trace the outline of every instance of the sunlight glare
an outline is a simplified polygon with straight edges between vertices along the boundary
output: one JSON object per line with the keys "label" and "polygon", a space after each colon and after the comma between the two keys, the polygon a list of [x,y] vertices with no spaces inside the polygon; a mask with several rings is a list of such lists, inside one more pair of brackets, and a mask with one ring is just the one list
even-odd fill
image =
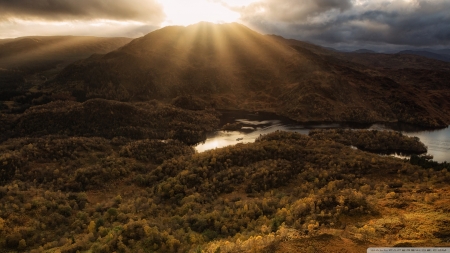
{"label": "sunlight glare", "polygon": [[166,20],[163,25],[182,25],[184,26],[204,21],[216,23],[228,23],[237,21],[240,17],[239,13],[231,10],[219,2],[207,0],[191,0],[187,1],[173,0],[160,0],[161,4],[163,5],[166,16]]}

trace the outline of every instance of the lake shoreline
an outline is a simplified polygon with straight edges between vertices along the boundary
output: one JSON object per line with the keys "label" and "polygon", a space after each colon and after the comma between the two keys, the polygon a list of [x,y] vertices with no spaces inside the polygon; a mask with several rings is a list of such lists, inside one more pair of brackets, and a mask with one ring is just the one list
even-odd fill
{"label": "lake shoreline", "polygon": [[428,126],[416,125],[404,122],[398,121],[380,121],[366,122],[344,121],[302,121],[298,121],[286,116],[275,113],[277,112],[260,111],[232,110],[233,109],[216,109],[221,115],[219,129],[227,123],[232,123],[223,120],[224,114],[245,115],[253,115],[256,117],[269,117],[271,118],[289,122],[293,124],[308,126],[319,125],[337,124],[357,129],[363,129],[368,128],[373,125],[385,125],[386,127],[396,131],[412,132],[421,131],[427,131],[440,130],[445,129],[450,127],[450,125],[439,127],[432,127]]}
{"label": "lake shoreline", "polygon": [[[308,135],[310,130],[315,129],[353,129],[357,130],[361,129],[385,131],[396,131],[408,136],[417,136],[427,147],[428,151],[420,154],[428,153],[432,155],[437,162],[450,161],[450,130],[448,127],[439,129],[418,127],[408,124],[387,122],[367,123],[341,122],[299,122],[272,112],[260,112],[237,110],[218,110],[220,121],[218,129],[208,133],[205,141],[195,146],[196,152],[203,152],[212,149],[219,148],[240,143],[247,143],[254,142],[260,135],[264,135],[278,130],[292,132],[296,132]],[[243,127],[239,129],[225,130],[221,128],[226,124],[235,124],[238,123]],[[374,153],[391,155],[397,153],[406,153],[398,150],[393,152],[366,150],[365,151]],[[418,153],[413,153],[405,152],[410,156]],[[434,136],[431,139],[426,136]],[[444,140],[442,143],[439,141]]]}

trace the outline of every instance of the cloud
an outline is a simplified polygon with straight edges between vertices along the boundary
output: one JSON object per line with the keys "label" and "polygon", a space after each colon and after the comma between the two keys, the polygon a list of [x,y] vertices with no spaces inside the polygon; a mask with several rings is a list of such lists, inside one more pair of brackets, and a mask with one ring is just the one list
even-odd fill
{"label": "cloud", "polygon": [[[308,41],[321,45],[339,48],[382,47],[450,47],[450,0],[444,0],[203,0],[222,4],[225,7],[240,14],[240,22],[262,33],[277,34],[285,37]],[[157,28],[172,17],[166,17],[162,4],[164,0],[0,0],[0,37],[24,36],[25,34],[36,33],[47,35],[59,32],[75,34],[91,34],[101,36],[140,36]],[[111,21],[103,26],[90,26],[102,20]],[[199,12],[186,9],[186,15],[195,15]],[[187,3],[191,0],[173,0]],[[128,24],[115,24],[119,22],[124,21]],[[67,26],[58,26],[66,22]],[[75,28],[70,30],[71,25]]]}
{"label": "cloud", "polygon": [[374,44],[417,46],[450,46],[450,1],[446,0],[348,0],[341,1],[335,0],[302,1],[286,0],[261,0],[261,1],[239,9],[242,21],[251,27],[265,33],[279,34],[291,38],[305,40],[328,46],[339,45],[353,45],[357,47],[361,45]]}
{"label": "cloud", "polygon": [[144,1],[138,0],[49,0],[0,0],[0,19],[6,20],[13,19],[57,21],[66,20],[88,20],[99,19],[122,20],[148,21],[157,22],[162,22],[165,18],[163,10],[160,4],[154,0],[148,0]]}
{"label": "cloud", "polygon": [[243,20],[249,20],[263,18],[271,22],[300,23],[306,22],[310,19],[329,11],[338,10],[341,12],[349,9],[353,6],[351,0],[305,0],[301,1],[295,0],[264,0],[239,8],[235,8],[235,10],[240,12]]}

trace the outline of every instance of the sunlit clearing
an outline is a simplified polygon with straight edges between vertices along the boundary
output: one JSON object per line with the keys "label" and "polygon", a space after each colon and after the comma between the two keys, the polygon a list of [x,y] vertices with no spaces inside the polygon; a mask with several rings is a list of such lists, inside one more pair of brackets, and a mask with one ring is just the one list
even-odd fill
{"label": "sunlit clearing", "polygon": [[214,2],[206,0],[191,0],[187,1],[173,0],[162,0],[160,1],[164,8],[165,13],[167,17],[165,23],[164,21],[163,26],[168,25],[184,25],[184,26],[204,21],[216,23],[226,23],[233,22],[238,20],[240,16],[238,13],[231,10],[222,4],[217,2]]}

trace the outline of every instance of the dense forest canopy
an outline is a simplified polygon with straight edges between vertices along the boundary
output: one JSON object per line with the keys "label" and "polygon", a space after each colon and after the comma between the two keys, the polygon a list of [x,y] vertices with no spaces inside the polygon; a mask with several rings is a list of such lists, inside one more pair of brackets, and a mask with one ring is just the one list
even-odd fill
{"label": "dense forest canopy", "polygon": [[[2,164],[0,188],[0,247],[12,250],[38,252],[59,250],[63,252],[91,251],[96,252],[144,252],[149,250],[157,252],[178,252],[195,251],[199,252],[276,251],[282,252],[285,247],[298,247],[299,253],[311,249],[337,249],[344,239],[351,243],[342,247],[354,252],[370,245],[393,245],[399,242],[412,242],[416,245],[447,245],[449,217],[444,210],[449,210],[447,193],[450,174],[446,169],[431,170],[412,165],[404,161],[356,150],[327,138],[311,137],[295,133],[277,132],[260,137],[255,143],[242,144],[195,154],[191,147],[178,141],[136,140],[125,137],[72,137],[65,135],[14,138],[3,143],[0,160]],[[409,210],[401,214],[395,210]],[[306,242],[309,247],[299,247]]]}

